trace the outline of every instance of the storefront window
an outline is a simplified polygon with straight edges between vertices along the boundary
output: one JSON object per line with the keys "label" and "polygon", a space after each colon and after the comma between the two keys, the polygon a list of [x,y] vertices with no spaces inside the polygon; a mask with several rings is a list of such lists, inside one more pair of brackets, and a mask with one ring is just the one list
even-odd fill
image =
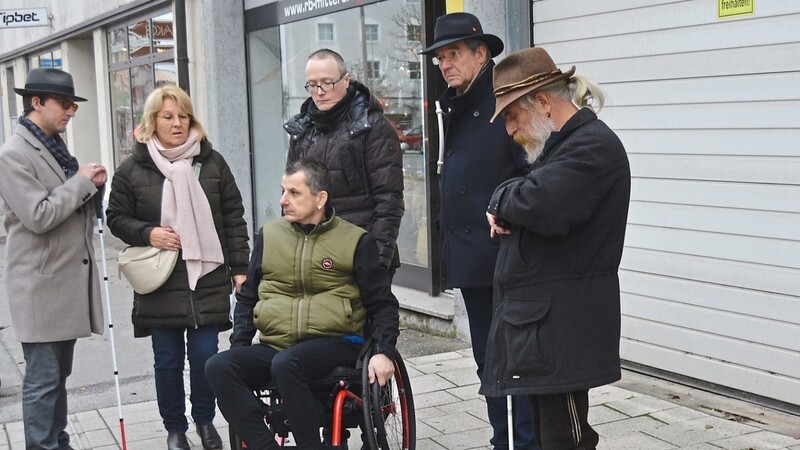
{"label": "storefront window", "polygon": [[[421,16],[420,5],[406,0],[389,0],[332,12],[324,15],[324,21],[314,18],[264,28],[248,32],[248,57],[251,103],[252,136],[257,227],[280,216],[279,187],[289,143],[288,137],[281,125],[298,111],[308,95],[304,88],[307,56],[320,48],[329,48],[343,55],[352,78],[366,85],[384,106],[385,115],[395,127],[403,150],[405,212],[398,240],[401,262],[405,265],[428,267],[427,231],[428,227],[424,156],[425,152],[422,87],[420,77],[421,58],[418,53],[422,48],[420,32]],[[317,36],[317,47],[309,46],[308,36]]]}
{"label": "storefront window", "polygon": [[146,97],[157,87],[177,83],[176,67],[174,61],[174,51],[173,22],[171,13],[163,13],[154,17],[138,19],[130,23],[121,24],[108,31],[109,72],[111,91],[111,108],[115,163],[118,167],[126,157],[130,155],[135,141],[133,133],[141,118]]}
{"label": "storefront window", "polygon": [[60,48],[56,48],[28,57],[28,66],[29,70],[37,68],[52,68],[63,69],[63,65]]}

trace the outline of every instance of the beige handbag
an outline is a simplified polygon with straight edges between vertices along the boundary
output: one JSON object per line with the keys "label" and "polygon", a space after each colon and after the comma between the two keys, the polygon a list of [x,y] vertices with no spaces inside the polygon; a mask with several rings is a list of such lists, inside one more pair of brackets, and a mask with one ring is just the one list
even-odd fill
{"label": "beige handbag", "polygon": [[135,247],[131,246],[124,249],[119,253],[118,260],[119,269],[137,293],[146,294],[153,292],[164,284],[171,274],[176,264],[179,252],[175,250],[162,250],[151,246]]}
{"label": "beige handbag", "polygon": [[[120,271],[130,283],[135,292],[142,294],[147,294],[153,292],[164,284],[171,274],[177,262],[179,252],[175,250],[163,250],[150,246],[129,246],[120,252],[118,258],[118,266]],[[193,165],[194,171],[199,180],[202,163],[199,159]]]}

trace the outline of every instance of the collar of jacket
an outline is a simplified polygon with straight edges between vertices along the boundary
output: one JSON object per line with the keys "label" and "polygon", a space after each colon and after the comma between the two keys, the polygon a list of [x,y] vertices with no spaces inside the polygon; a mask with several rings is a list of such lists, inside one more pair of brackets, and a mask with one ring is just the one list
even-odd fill
{"label": "collar of jacket", "polygon": [[325,218],[321,223],[316,225],[310,224],[300,224],[296,222],[292,222],[292,226],[303,234],[308,236],[316,234],[321,234],[331,229],[335,226],[335,210],[331,205],[326,205]]}
{"label": "collar of jacket", "polygon": [[[355,80],[351,80],[350,86],[354,87],[356,92],[350,104],[349,110],[342,124],[351,136],[359,134],[368,131],[371,127],[368,118],[370,112],[383,112],[383,108],[365,85]],[[310,106],[313,101],[310,96],[301,107],[301,112],[288,120],[284,125],[284,129],[294,140],[298,139],[315,126],[309,111]]]}
{"label": "collar of jacket", "polygon": [[[131,156],[136,162],[144,166],[156,168],[155,164],[149,154],[146,144],[137,141],[134,145]],[[201,147],[200,154],[194,158],[203,161],[208,159],[213,148],[213,145],[206,139],[201,140]]]}
{"label": "collar of jacket", "polygon": [[552,133],[546,142],[542,154],[539,158],[539,161],[543,161],[548,158],[554,148],[578,129],[588,123],[597,119],[596,115],[589,107],[583,107],[576,112],[564,125],[560,130]]}
{"label": "collar of jacket", "polygon": [[486,95],[492,95],[492,89],[493,69],[495,64],[493,60],[490,60],[486,67],[482,71],[466,92],[458,94],[455,88],[449,87],[440,98],[440,103],[445,111],[460,112],[466,110],[482,100]]}

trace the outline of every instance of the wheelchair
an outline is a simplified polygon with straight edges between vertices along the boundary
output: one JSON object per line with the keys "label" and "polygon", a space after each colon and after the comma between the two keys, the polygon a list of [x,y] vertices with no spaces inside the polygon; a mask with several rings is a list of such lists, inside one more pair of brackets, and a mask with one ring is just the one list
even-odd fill
{"label": "wheelchair", "polygon": [[[349,429],[357,429],[361,434],[363,450],[414,450],[416,442],[416,425],[413,398],[409,377],[404,362],[398,353],[394,360],[394,374],[382,388],[377,382],[370,385],[369,380],[368,361],[374,354],[371,345],[367,345],[355,367],[337,367],[323,379],[315,381],[311,387],[323,415],[323,444],[335,449],[348,450],[347,441],[350,435]],[[283,447],[292,428],[283,410],[281,397],[275,386],[267,386],[253,392],[263,403],[264,418],[279,446]],[[248,449],[247,444],[230,429],[231,450]]]}

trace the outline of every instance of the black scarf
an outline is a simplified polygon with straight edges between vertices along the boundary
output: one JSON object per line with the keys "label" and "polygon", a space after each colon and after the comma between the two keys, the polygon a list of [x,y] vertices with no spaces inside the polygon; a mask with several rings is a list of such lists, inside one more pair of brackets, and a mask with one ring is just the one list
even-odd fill
{"label": "black scarf", "polygon": [[31,132],[39,141],[43,143],[48,150],[57,161],[68,179],[78,172],[79,166],[78,160],[74,156],[70,154],[64,142],[58,134],[52,137],[48,136],[34,123],[23,115],[18,122]]}
{"label": "black scarf", "polygon": [[351,85],[348,88],[346,95],[330,109],[326,111],[322,111],[317,108],[313,101],[309,103],[308,113],[312,119],[316,128],[321,132],[325,133],[335,128],[337,125],[350,110],[351,103],[355,95],[356,91],[355,87]]}

